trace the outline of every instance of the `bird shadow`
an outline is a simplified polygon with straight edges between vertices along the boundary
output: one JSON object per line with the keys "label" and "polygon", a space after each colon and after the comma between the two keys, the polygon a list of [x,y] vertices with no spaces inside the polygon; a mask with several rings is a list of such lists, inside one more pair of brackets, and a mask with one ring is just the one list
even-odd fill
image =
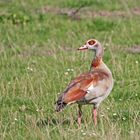
{"label": "bird shadow", "polygon": [[62,120],[53,118],[49,119],[51,118],[45,118],[47,119],[42,119],[38,120],[36,124],[37,124],[38,127],[53,126],[60,125],[64,125],[77,124],[77,120],[72,120],[72,121],[69,119],[64,119]]}

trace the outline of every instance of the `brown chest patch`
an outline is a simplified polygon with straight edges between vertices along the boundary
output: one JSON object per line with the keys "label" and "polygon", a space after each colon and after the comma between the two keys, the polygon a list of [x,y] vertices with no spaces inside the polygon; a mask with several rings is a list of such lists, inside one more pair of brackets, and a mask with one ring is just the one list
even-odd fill
{"label": "brown chest patch", "polygon": [[101,58],[97,58],[99,57],[95,58],[92,62],[91,66],[94,67],[98,67],[101,63],[102,59],[101,61]]}

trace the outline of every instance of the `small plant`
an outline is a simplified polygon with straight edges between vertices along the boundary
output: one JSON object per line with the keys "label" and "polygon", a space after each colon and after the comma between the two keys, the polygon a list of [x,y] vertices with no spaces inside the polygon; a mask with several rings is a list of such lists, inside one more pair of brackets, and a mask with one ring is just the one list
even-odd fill
{"label": "small plant", "polygon": [[29,22],[31,21],[31,17],[27,15],[23,14],[11,13],[13,14],[7,15],[1,15],[0,18],[0,22],[3,23],[11,21],[13,24],[20,24],[25,25]]}

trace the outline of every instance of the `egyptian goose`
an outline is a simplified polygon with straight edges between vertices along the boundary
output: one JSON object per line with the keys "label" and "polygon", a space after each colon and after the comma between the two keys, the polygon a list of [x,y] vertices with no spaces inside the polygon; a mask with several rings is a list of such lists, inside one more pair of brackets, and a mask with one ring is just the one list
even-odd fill
{"label": "egyptian goose", "polygon": [[93,105],[93,118],[94,124],[96,127],[97,121],[97,109],[102,101],[109,95],[113,87],[113,79],[112,74],[110,70],[102,60],[104,50],[101,45],[100,42],[94,39],[91,39],[87,41],[86,44],[79,48],[78,50],[88,50],[86,49],[93,50],[94,53],[95,51],[95,55],[93,59],[91,64],[90,71],[82,74],[74,79],[75,80],[72,80],[66,89],[59,97],[56,103],[56,111],[58,112],[62,110],[65,106],[73,103],[77,103],[78,105],[79,110],[78,113],[78,122],[79,126],[81,124],[82,114],[81,106],[85,104],[89,104]]}

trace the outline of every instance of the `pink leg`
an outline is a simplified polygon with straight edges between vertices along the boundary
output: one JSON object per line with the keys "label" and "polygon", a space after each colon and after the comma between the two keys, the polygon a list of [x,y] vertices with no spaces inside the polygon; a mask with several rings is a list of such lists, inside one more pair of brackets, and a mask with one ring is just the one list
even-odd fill
{"label": "pink leg", "polygon": [[93,118],[94,124],[96,127],[97,123],[97,109],[95,107],[93,110]]}
{"label": "pink leg", "polygon": [[78,105],[78,110],[79,108],[78,113],[78,123],[80,127],[81,124],[82,116],[82,112],[81,107],[82,106]]}

